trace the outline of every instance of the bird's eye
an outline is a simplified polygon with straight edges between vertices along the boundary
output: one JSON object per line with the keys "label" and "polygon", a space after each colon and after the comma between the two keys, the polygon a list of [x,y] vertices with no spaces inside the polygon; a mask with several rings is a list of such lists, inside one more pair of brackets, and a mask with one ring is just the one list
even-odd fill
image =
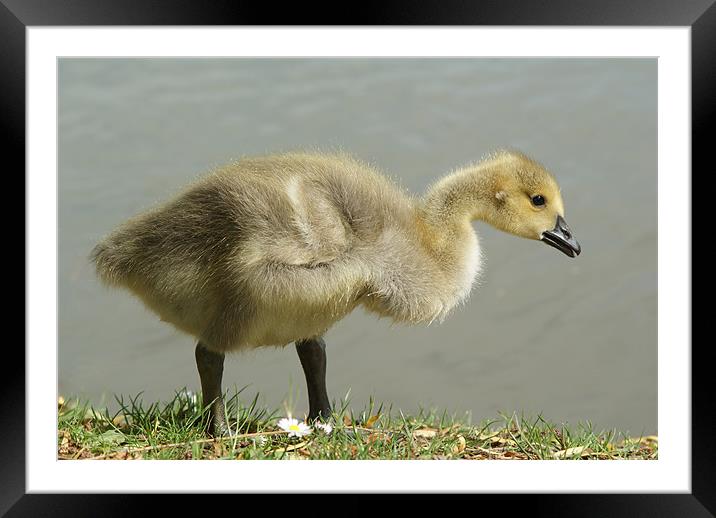
{"label": "bird's eye", "polygon": [[531,198],[532,202],[535,206],[543,206],[545,203],[545,198],[541,195],[536,195]]}

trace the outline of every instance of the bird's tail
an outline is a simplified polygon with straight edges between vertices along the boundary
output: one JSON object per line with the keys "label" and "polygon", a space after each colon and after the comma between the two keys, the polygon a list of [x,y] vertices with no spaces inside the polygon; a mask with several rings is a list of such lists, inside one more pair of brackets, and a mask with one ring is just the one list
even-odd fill
{"label": "bird's tail", "polygon": [[95,265],[97,275],[104,284],[111,285],[121,285],[127,274],[127,264],[118,248],[112,244],[111,240],[105,239],[96,245],[92,250],[89,257],[91,262]]}

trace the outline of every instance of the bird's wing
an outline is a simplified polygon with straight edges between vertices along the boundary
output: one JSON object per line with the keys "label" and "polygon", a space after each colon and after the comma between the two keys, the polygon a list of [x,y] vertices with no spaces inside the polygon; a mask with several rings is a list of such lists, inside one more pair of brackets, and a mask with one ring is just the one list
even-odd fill
{"label": "bird's wing", "polygon": [[350,248],[353,237],[350,226],[333,196],[319,189],[302,185],[298,182],[288,182],[284,193],[279,193],[278,199],[274,198],[275,208],[264,231],[251,241],[256,249],[248,254],[265,262],[312,268],[332,263],[347,253]]}

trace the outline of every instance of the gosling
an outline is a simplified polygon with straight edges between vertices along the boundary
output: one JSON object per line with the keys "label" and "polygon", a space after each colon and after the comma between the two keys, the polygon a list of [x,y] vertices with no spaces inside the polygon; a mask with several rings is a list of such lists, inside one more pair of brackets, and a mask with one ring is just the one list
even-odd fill
{"label": "gosling", "polygon": [[330,418],[331,408],[326,389],[326,348],[323,337],[328,329],[360,305],[382,317],[413,324],[442,321],[452,309],[466,300],[481,269],[481,248],[471,222],[479,219],[504,232],[543,242],[574,258],[581,250],[564,219],[564,206],[557,182],[543,166],[517,151],[499,151],[478,162],[456,170],[433,184],[422,198],[412,197],[375,168],[347,154],[297,152],[237,160],[202,177],[167,202],[133,218],[117,228],[95,247],[91,255],[100,279],[108,285],[127,288],[164,321],[197,338],[195,353],[204,403],[209,405],[210,433],[218,435],[229,433],[222,396],[222,378],[225,353],[249,348],[295,344],[306,379],[309,402],[309,420]]}

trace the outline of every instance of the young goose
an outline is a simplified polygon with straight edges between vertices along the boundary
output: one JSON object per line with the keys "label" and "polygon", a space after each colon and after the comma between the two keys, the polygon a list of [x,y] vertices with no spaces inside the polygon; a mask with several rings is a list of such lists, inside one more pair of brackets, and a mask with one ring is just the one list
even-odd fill
{"label": "young goose", "polygon": [[481,250],[471,222],[478,219],[508,233],[545,242],[573,258],[581,249],[563,218],[564,208],[557,182],[541,165],[520,153],[501,151],[480,162],[454,171],[433,185],[421,200],[410,196],[372,167],[345,154],[296,153],[241,159],[198,180],[168,202],[127,221],[96,246],[92,254],[99,277],[108,284],[128,288],[165,321],[198,339],[195,353],[205,403],[210,403],[214,434],[227,432],[221,385],[225,352],[246,348],[295,344],[307,380],[310,419],[331,415],[325,384],[326,362],[324,332],[358,306],[400,322],[427,323],[442,319],[468,295],[481,267]]}

